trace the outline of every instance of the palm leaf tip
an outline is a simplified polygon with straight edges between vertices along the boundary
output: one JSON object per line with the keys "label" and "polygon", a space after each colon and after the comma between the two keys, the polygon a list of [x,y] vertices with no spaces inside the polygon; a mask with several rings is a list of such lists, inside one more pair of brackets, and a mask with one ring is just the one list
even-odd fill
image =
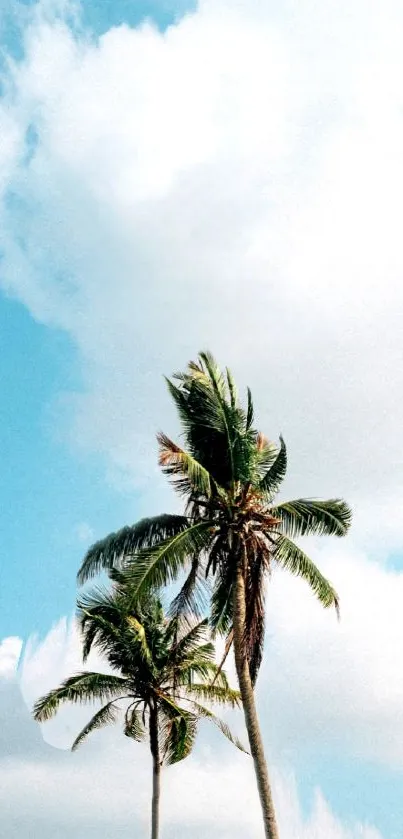
{"label": "palm leaf tip", "polygon": [[282,535],[278,535],[277,540],[274,557],[278,564],[295,576],[303,578],[308,584],[324,608],[329,608],[334,607],[339,614],[339,598],[334,588],[309,557],[290,539]]}
{"label": "palm leaf tip", "polygon": [[249,754],[249,752],[238,738],[233,735],[227,723],[217,716],[208,708],[191,698],[191,704],[196,714],[201,718],[206,718],[210,720],[227,739],[241,751],[246,754]]}
{"label": "palm leaf tip", "polygon": [[35,721],[39,723],[43,723],[51,719],[57,712],[59,704],[54,691],[41,697],[35,702],[32,713]]}
{"label": "palm leaf tip", "polygon": [[74,753],[77,749],[90,733],[116,721],[118,712],[112,700],[99,710],[91,719],[81,731],[74,741],[71,748]]}

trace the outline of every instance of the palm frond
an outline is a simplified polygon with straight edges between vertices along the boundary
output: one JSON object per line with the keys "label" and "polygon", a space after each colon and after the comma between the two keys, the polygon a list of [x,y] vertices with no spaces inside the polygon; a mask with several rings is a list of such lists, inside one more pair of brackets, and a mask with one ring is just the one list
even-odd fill
{"label": "palm frond", "polygon": [[145,629],[141,622],[137,618],[132,615],[128,615],[126,619],[132,631],[139,643],[138,648],[139,653],[152,672],[156,670],[154,665],[152,653],[148,645]]}
{"label": "palm frond", "polygon": [[218,685],[194,683],[187,688],[187,692],[191,698],[217,704],[225,705],[233,708],[241,706],[241,697],[239,691]]}
{"label": "palm frond", "polygon": [[217,667],[217,671],[215,675],[212,684],[213,686],[217,681],[224,673],[223,668],[230,651],[233,643],[234,635],[233,629],[232,628],[226,639],[224,653],[218,666]]}
{"label": "palm frond", "polygon": [[[271,498],[276,494],[285,476],[287,468],[287,454],[285,442],[280,435],[280,446],[279,450],[274,449],[273,445],[267,444],[265,449],[263,449],[259,459],[260,469],[265,462],[267,469],[260,482],[259,489]],[[270,461],[274,451],[276,452],[274,460]]]}
{"label": "palm frond", "polygon": [[339,599],[335,590],[329,581],[324,577],[316,566],[308,556],[293,542],[288,538],[280,534],[276,539],[276,544],[274,552],[274,557],[276,561],[280,566],[289,571],[295,576],[300,576],[306,581],[324,608],[335,607],[337,615],[339,614]]}
{"label": "palm frond", "polygon": [[193,560],[196,555],[207,549],[212,537],[212,523],[208,521],[202,521],[189,526],[184,530],[153,547],[139,551],[132,562],[128,562],[126,570],[127,582],[131,585],[136,596],[141,597],[149,591],[159,589],[174,581],[189,561]]}
{"label": "palm frond", "polygon": [[168,610],[168,614],[173,617],[182,617],[186,620],[192,620],[193,617],[200,618],[206,611],[210,590],[208,582],[205,577],[205,564],[200,554],[196,553],[192,560],[189,572],[180,590],[173,600]]}
{"label": "palm frond", "polygon": [[109,616],[107,607],[103,609],[100,606],[99,609],[94,608],[87,610],[84,605],[84,600],[80,600],[78,606],[77,616],[83,640],[82,654],[84,663],[86,661],[92,648],[95,646],[102,652],[106,652],[115,642],[119,642],[121,638],[121,632],[119,627],[105,616],[105,611]]}
{"label": "palm frond", "polygon": [[210,381],[216,394],[221,400],[225,400],[226,391],[225,390],[225,379],[215,359],[210,351],[206,350],[199,353],[199,358],[203,367],[207,372]]}
{"label": "palm frond", "polygon": [[172,765],[179,762],[184,759],[189,755],[193,748],[197,733],[198,723],[197,715],[182,712],[181,714],[171,718],[167,732],[166,742],[162,744],[163,748],[164,760],[165,765]]}
{"label": "palm frond", "polygon": [[178,665],[183,661],[187,661],[195,655],[197,659],[199,655],[205,660],[206,656],[211,654],[212,659],[214,655],[214,648],[212,644],[206,641],[208,632],[208,622],[207,618],[196,623],[189,629],[180,635],[173,644],[168,657],[168,664],[173,661]]}
{"label": "palm frond", "polygon": [[210,474],[192,455],[181,448],[163,433],[158,433],[157,438],[160,449],[159,460],[159,464],[162,468],[163,472],[174,479],[174,486],[176,481],[180,490],[181,485],[181,478],[186,477],[185,485],[187,489],[207,499],[211,498],[212,488],[214,482]]}
{"label": "palm frond", "polygon": [[239,739],[233,735],[227,723],[218,717],[209,709],[192,699],[190,699],[189,702],[190,706],[199,717],[209,719],[220,731],[227,739],[241,751],[247,754],[249,754],[248,750],[243,745]]}
{"label": "palm frond", "polygon": [[264,477],[265,473],[269,470],[277,458],[278,452],[278,448],[274,443],[267,439],[263,433],[258,432],[256,436],[256,460],[260,477],[260,479]]}
{"label": "palm frond", "polygon": [[58,687],[37,700],[34,706],[33,713],[34,719],[38,722],[44,722],[52,718],[56,713],[60,705],[65,702],[78,703],[85,703],[114,698],[119,694],[125,693],[129,686],[128,680],[118,676],[92,672],[82,672],[68,678]]}
{"label": "palm frond", "polygon": [[[224,434],[226,441],[226,452],[229,458],[230,470],[230,480],[233,481],[235,477],[234,465],[233,448],[234,439],[231,432],[230,413],[230,407],[227,403],[225,397],[225,381],[211,353],[207,352],[202,352],[199,356],[207,371],[211,384],[213,397],[210,402],[213,407],[213,415],[219,419],[215,426],[220,432]],[[209,396],[209,388],[206,388],[203,394],[205,403]]]}
{"label": "palm frond", "polygon": [[116,722],[118,711],[113,701],[108,703],[96,713],[84,727],[74,741],[71,750],[75,751],[87,737],[92,732],[105,726]]}
{"label": "palm frond", "polygon": [[130,705],[125,714],[125,721],[124,732],[126,736],[139,742],[145,739],[146,734],[144,726],[142,722],[140,712],[135,708]]}
{"label": "palm frond", "polygon": [[255,685],[262,658],[265,632],[265,576],[270,567],[270,551],[256,535],[250,535],[247,555],[247,566],[245,576],[245,591],[246,607],[244,643],[252,684]]}
{"label": "palm frond", "polygon": [[247,432],[251,429],[254,417],[254,410],[252,396],[250,388],[248,386],[247,391],[247,406],[246,427]]}
{"label": "palm frond", "polygon": [[90,548],[85,557],[77,576],[78,581],[80,585],[86,582],[90,577],[94,576],[104,570],[120,566],[123,560],[144,548],[150,548],[165,540],[170,538],[183,531],[189,526],[189,519],[185,516],[165,514],[151,518],[145,518],[130,527],[125,527],[118,531],[97,542]]}
{"label": "palm frond", "polygon": [[235,565],[228,556],[221,556],[221,560],[217,566],[217,572],[215,580],[211,599],[210,622],[214,634],[228,635],[232,628],[233,612],[233,590],[235,579]]}
{"label": "palm frond", "polygon": [[198,720],[197,715],[180,707],[176,701],[166,694],[160,693],[158,697],[159,717],[162,710],[162,724],[160,725],[159,738],[160,746],[163,757],[163,762],[167,765],[171,765],[180,761],[187,757],[192,750],[197,732],[197,726]]}
{"label": "palm frond", "polygon": [[217,674],[217,664],[209,658],[204,659],[202,655],[197,657],[195,654],[187,660],[183,661],[175,673],[175,687],[181,686],[185,687],[194,683],[195,678],[214,681],[216,678],[218,684],[224,687],[229,685],[224,672]]}
{"label": "palm frond", "polygon": [[324,535],[345,536],[351,523],[351,511],[348,505],[341,499],[332,499],[324,501],[305,499],[299,499],[277,505],[270,510],[271,514],[281,520],[281,528],[284,533],[292,538],[304,535]]}
{"label": "palm frond", "polygon": [[237,406],[238,398],[237,390],[234,379],[230,370],[226,367],[226,375],[228,390],[230,396],[230,400],[231,406],[234,410]]}

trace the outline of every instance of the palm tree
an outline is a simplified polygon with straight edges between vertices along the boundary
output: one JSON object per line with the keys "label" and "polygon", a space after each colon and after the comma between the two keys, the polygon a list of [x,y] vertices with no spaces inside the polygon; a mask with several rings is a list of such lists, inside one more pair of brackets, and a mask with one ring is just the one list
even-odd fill
{"label": "palm tree", "polygon": [[97,543],[88,551],[78,575],[80,583],[105,568],[125,567],[138,596],[176,580],[180,572],[187,571],[186,579],[173,604],[178,614],[185,608],[200,616],[202,609],[203,582],[209,578],[212,583],[210,619],[213,629],[227,635],[226,653],[234,644],[235,662],[251,751],[253,758],[267,839],[278,839],[278,830],[254,696],[254,687],[262,657],[265,620],[265,581],[274,565],[283,568],[307,582],[323,606],[339,608],[338,597],[333,587],[293,539],[308,534],[345,536],[351,521],[351,511],[344,501],[337,499],[323,501],[302,499],[275,504],[274,499],[285,476],[287,464],[286,446],[282,438],[278,447],[255,430],[252,397],[248,388],[246,410],[240,403],[230,370],[221,373],[210,353],[201,353],[197,363],[191,362],[187,370],[166,381],[179,413],[185,444],[183,449],[163,434],[159,434],[160,465],[186,503],[184,515],[164,515],[142,520]]}
{"label": "palm tree", "polygon": [[225,722],[218,718],[204,702],[235,706],[239,704],[239,693],[230,688],[226,677],[214,661],[214,645],[210,642],[207,620],[191,621],[178,617],[166,618],[160,600],[153,595],[146,603],[133,607],[133,599],[122,577],[115,573],[115,588],[110,593],[99,589],[81,598],[78,605],[78,615],[83,638],[83,659],[84,663],[93,647],[99,650],[113,669],[113,673],[82,672],[67,678],[60,686],[38,700],[33,708],[35,721],[43,722],[54,716],[64,702],[83,703],[101,701],[102,705],[75,739],[72,749],[76,749],[91,732],[115,721],[124,709],[124,734],[138,742],[148,737],[153,764],[152,821],[151,838],[157,839],[159,832],[160,779],[162,766],[173,764],[187,757],[192,749],[200,718],[206,718],[217,725],[224,735],[242,749],[241,743],[234,738]]}

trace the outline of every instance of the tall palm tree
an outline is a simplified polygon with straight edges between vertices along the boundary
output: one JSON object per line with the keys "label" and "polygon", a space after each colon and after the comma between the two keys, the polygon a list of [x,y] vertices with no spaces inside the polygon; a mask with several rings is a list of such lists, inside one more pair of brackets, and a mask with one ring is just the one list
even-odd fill
{"label": "tall palm tree", "polygon": [[230,688],[226,677],[214,661],[214,645],[210,642],[207,620],[186,622],[179,617],[166,618],[160,600],[153,596],[145,603],[133,607],[133,599],[122,579],[112,592],[97,590],[81,598],[78,605],[78,615],[83,637],[83,658],[85,662],[93,646],[99,650],[113,669],[114,673],[81,672],[66,679],[61,685],[38,700],[33,711],[35,720],[42,723],[54,716],[62,703],[103,702],[101,706],[75,739],[72,749],[76,749],[91,732],[115,721],[123,710],[124,734],[138,742],[148,737],[153,764],[152,823],[151,838],[157,839],[159,832],[160,779],[162,766],[176,763],[188,756],[192,749],[200,718],[207,718],[218,726],[225,736],[242,749],[241,744],[233,737],[227,725],[212,712],[205,702],[233,706],[239,704],[239,693]]}
{"label": "tall palm tree", "polygon": [[161,466],[185,501],[185,515],[164,515],[142,520],[95,544],[87,553],[79,573],[80,583],[105,568],[125,566],[138,596],[173,581],[184,569],[187,577],[173,604],[177,612],[190,607],[197,616],[201,614],[203,587],[206,578],[212,580],[211,623],[214,629],[227,635],[226,651],[234,644],[235,661],[251,752],[253,756],[267,839],[278,839],[278,830],[254,696],[254,687],[262,658],[265,618],[265,580],[273,567],[277,566],[305,579],[324,607],[339,607],[337,594],[333,587],[293,539],[308,534],[344,536],[350,524],[351,510],[340,498],[324,501],[302,499],[275,504],[274,499],[285,476],[287,464],[286,445],[281,437],[277,447],[255,429],[252,397],[248,388],[246,410],[240,404],[232,375],[228,370],[222,373],[209,353],[201,353],[197,363],[191,362],[186,372],[174,375],[168,386],[179,413],[185,444],[182,448],[163,434],[158,435]]}

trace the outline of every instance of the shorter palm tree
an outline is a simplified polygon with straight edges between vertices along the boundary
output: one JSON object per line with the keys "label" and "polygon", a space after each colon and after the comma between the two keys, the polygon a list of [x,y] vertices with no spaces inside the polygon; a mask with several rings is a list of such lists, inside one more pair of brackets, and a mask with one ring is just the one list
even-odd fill
{"label": "shorter palm tree", "polygon": [[84,663],[93,647],[99,650],[115,672],[109,674],[97,672],[82,672],[68,678],[57,688],[51,691],[36,702],[33,713],[36,721],[43,722],[53,717],[62,703],[69,702],[76,703],[99,702],[103,703],[74,741],[72,750],[76,749],[91,732],[117,720],[119,712],[123,712],[124,734],[138,742],[148,737],[153,764],[152,823],[151,838],[157,839],[159,832],[160,777],[162,766],[176,763],[189,755],[195,740],[199,719],[206,718],[214,723],[229,740],[243,750],[242,745],[232,735],[228,726],[205,704],[217,703],[233,707],[239,704],[239,693],[229,687],[226,675],[215,663],[214,646],[209,639],[207,620],[189,622],[176,617],[166,618],[160,600],[154,595],[145,603],[133,605],[133,597],[121,574],[114,572],[115,584],[111,592],[97,588],[92,593],[82,596],[78,604],[78,617],[83,639],[83,659]]}

